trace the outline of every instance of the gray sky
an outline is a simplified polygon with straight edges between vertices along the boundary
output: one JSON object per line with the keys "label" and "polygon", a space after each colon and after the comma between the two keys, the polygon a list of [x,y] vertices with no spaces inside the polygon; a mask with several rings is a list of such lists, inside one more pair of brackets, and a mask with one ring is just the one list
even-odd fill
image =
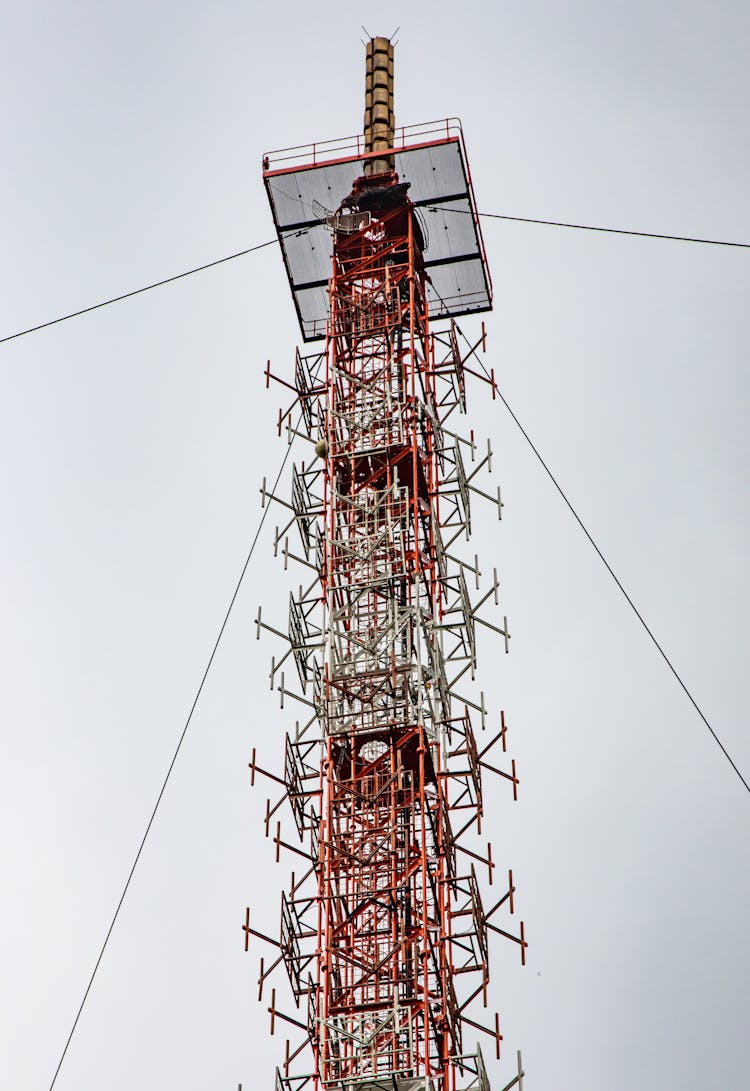
{"label": "gray sky", "polygon": [[[460,116],[482,210],[750,242],[748,116],[750,13],[743,2],[594,4],[347,5],[5,2],[3,12],[0,336],[272,237],[259,166],[265,150],[358,132],[363,110],[363,34],[400,30],[396,56],[397,123]],[[284,455],[272,428],[280,398],[263,390],[264,361],[289,374],[298,331],[279,255],[274,248],[1,348],[0,363],[0,665],[0,868],[0,1086],[27,1091],[47,1088],[261,512],[257,488]],[[749,954],[748,797],[613,587],[502,408],[472,391],[471,425],[492,438],[506,505],[503,525],[480,520],[475,541],[486,568],[499,567],[514,644],[509,658],[484,642],[481,684],[493,709],[505,708],[522,783],[519,804],[493,791],[486,828],[500,866],[513,866],[531,947],[525,971],[512,947],[495,944],[491,1004],[502,1012],[507,1057],[490,1069],[496,1091],[511,1077],[515,1048],[524,1050],[529,1091],[745,1089]],[[488,322],[489,356],[504,390],[747,777],[750,772],[747,665],[748,252],[491,222],[483,225],[497,301]],[[271,644],[254,642],[257,603],[283,622],[288,582],[264,535],[59,1081],[59,1091],[269,1088],[284,1045],[255,999],[258,955],[241,951],[245,905],[270,930],[291,865],[277,866],[261,832],[265,793],[248,787],[250,748],[277,765],[288,720],[267,688]]]}

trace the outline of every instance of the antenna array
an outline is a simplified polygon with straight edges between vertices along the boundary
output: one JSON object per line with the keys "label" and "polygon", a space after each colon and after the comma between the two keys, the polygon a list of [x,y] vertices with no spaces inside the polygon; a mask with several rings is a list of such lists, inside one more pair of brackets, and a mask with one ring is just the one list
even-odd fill
{"label": "antenna array", "polygon": [[[278,787],[278,798],[266,804],[265,835],[297,864],[282,898],[278,939],[259,933],[246,912],[245,949],[257,937],[272,948],[260,961],[259,999],[268,996],[272,1034],[280,1021],[291,1030],[276,1091],[458,1091],[490,1091],[481,1049],[464,1042],[469,1028],[488,1036],[500,1057],[499,1014],[485,1024],[473,1009],[488,1002],[491,936],[500,935],[516,943],[525,962],[526,935],[500,926],[501,915],[515,911],[512,871],[486,907],[479,876],[497,884],[491,844],[480,842],[487,776],[500,778],[517,795],[516,765],[506,757],[507,729],[503,712],[496,720],[475,688],[478,629],[487,627],[505,653],[511,640],[507,618],[500,614],[498,572],[484,572],[476,555],[465,556],[476,502],[490,503],[502,519],[503,498],[483,480],[492,470],[492,452],[462,426],[469,384],[480,382],[495,396],[495,378],[475,365],[486,334],[462,351],[455,315],[490,306],[489,280],[476,215],[470,233],[449,241],[448,251],[430,257],[419,215],[420,160],[409,153],[429,149],[429,162],[454,168],[454,183],[429,199],[475,207],[462,144],[446,124],[446,135],[396,147],[392,108],[392,45],[374,38],[368,47],[368,136],[354,156],[334,158],[333,166],[355,172],[350,191],[324,194],[336,172],[315,154],[307,164],[286,153],[280,166],[264,160],[266,181],[305,338],[321,335],[304,315],[306,294],[316,287],[301,253],[290,248],[288,198],[327,212],[312,224],[327,233],[330,262],[324,347],[306,356],[297,352],[293,380],[277,379],[294,393],[291,405],[279,411],[278,433],[307,439],[312,460],[294,467],[289,498],[262,489],[262,503],[278,503],[286,520],[275,529],[274,550],[302,574],[297,592],[290,595],[286,625],[271,623],[259,607],[256,632],[282,643],[271,659],[269,679],[283,710],[294,709],[298,719],[286,738],[282,773],[262,768],[253,750],[250,777],[262,776]],[[286,971],[293,1009],[283,1010],[271,981],[277,971]],[[434,304],[438,276],[451,278],[452,293]],[[301,1054],[311,1051],[313,1064],[297,1075]],[[291,833],[282,829],[282,806],[293,821]],[[520,1055],[518,1073],[506,1087],[522,1086]]]}

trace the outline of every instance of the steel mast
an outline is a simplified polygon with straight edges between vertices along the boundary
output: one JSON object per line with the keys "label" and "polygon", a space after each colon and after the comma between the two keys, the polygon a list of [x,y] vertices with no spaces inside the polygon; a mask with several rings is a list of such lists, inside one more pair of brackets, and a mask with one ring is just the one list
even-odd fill
{"label": "steel mast", "polygon": [[[306,584],[290,599],[287,632],[257,616],[257,628],[285,641],[285,652],[271,661],[271,686],[304,713],[287,735],[283,776],[260,767],[254,750],[250,769],[281,785],[281,798],[267,806],[266,834],[303,862],[282,898],[279,940],[260,935],[245,916],[245,945],[258,936],[276,948],[271,962],[261,959],[259,997],[275,967],[285,966],[296,1008],[284,1013],[270,991],[271,1030],[282,1019],[301,1042],[287,1041],[285,1060],[277,1075],[277,1091],[339,1089],[343,1091],[489,1091],[481,1050],[464,1042],[467,1027],[489,1035],[500,1057],[499,1015],[486,1026],[470,1005],[487,1001],[491,931],[517,942],[524,960],[526,941],[493,923],[500,909],[515,910],[513,876],[486,912],[475,867],[494,873],[491,845],[478,842],[484,806],[483,779],[489,770],[517,788],[515,761],[507,772],[488,763],[490,750],[507,745],[504,715],[480,748],[473,725],[485,730],[491,720],[482,695],[471,692],[477,666],[477,626],[487,626],[507,653],[510,636],[506,617],[489,622],[483,612],[498,604],[499,579],[483,580],[477,557],[463,558],[461,542],[471,536],[471,502],[480,496],[502,515],[502,498],[478,487],[477,476],[491,470],[492,451],[459,432],[468,381],[481,380],[495,397],[495,375],[478,362],[486,337],[464,345],[455,317],[490,309],[492,292],[460,126],[455,120],[396,130],[393,109],[393,44],[375,37],[367,45],[364,137],[275,153],[264,158],[264,176],[304,341],[324,340],[323,348],[295,360],[292,406],[279,413],[279,431],[309,439],[309,457],[293,470],[291,501],[262,490],[264,503],[278,500],[288,519],[275,535],[275,549],[301,566]],[[286,802],[295,822],[298,843],[285,840],[277,813]],[[309,1047],[313,1064],[298,1076],[296,1058]],[[292,657],[301,693],[287,679]],[[288,541],[294,527],[301,547]]]}

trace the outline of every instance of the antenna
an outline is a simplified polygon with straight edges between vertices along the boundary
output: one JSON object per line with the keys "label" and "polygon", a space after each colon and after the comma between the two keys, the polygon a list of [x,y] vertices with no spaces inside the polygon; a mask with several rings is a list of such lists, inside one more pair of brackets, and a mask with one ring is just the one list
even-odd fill
{"label": "antenna", "polygon": [[[484,1036],[500,1059],[500,1014],[485,1018],[494,938],[511,941],[525,963],[526,929],[501,918],[515,913],[516,889],[512,871],[503,871],[481,830],[487,800],[501,781],[516,799],[519,781],[514,760],[508,759],[506,714],[488,708],[478,678],[478,631],[487,629],[499,653],[507,654],[512,634],[501,608],[499,575],[468,550],[477,504],[489,505],[502,518],[501,489],[491,490],[492,448],[463,423],[471,393],[497,394],[493,372],[482,375],[474,358],[486,348],[485,328],[463,348],[455,318],[491,308],[491,287],[461,131],[455,121],[396,129],[393,106],[393,43],[382,37],[367,43],[364,133],[351,139],[264,156],[264,179],[307,352],[297,350],[292,377],[266,372],[291,397],[278,414],[278,435],[308,441],[304,460],[293,468],[290,495],[261,492],[280,512],[273,551],[298,574],[284,623],[258,608],[256,634],[274,642],[268,677],[288,726],[284,748],[266,768],[252,752],[250,781],[269,785],[265,827],[277,860],[288,859],[293,870],[281,900],[278,938],[257,931],[248,907],[243,928],[246,950],[262,943],[257,998],[268,1007],[271,1033],[282,1026],[288,1034],[275,1091],[490,1091],[490,1081],[480,1045],[465,1041],[471,1032]],[[420,207],[436,210],[428,264]],[[504,1089],[522,1085],[520,1053],[517,1072]],[[274,981],[286,973],[289,1002]],[[316,218],[299,223],[300,201]]]}

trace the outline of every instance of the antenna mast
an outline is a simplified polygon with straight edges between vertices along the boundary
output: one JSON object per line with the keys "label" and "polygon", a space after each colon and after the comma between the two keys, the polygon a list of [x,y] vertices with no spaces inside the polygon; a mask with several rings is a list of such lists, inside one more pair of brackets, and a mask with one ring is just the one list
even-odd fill
{"label": "antenna mast", "polygon": [[[516,762],[501,770],[489,753],[506,749],[506,717],[492,715],[474,688],[480,625],[508,652],[508,618],[487,619],[499,602],[497,573],[488,579],[475,556],[464,557],[462,543],[471,536],[471,506],[481,499],[502,515],[502,497],[479,487],[479,476],[492,470],[492,450],[459,431],[470,384],[483,384],[495,396],[494,374],[478,362],[486,335],[463,347],[455,317],[491,308],[491,287],[460,127],[455,120],[396,130],[393,109],[393,45],[384,37],[367,43],[364,136],[265,156],[264,177],[304,341],[324,343],[307,355],[296,354],[292,406],[279,413],[279,433],[308,438],[310,455],[292,471],[291,501],[263,491],[263,503],[278,501],[287,523],[275,532],[275,549],[301,566],[304,582],[290,600],[287,631],[257,616],[257,630],[283,640],[285,649],[271,660],[271,685],[300,717],[287,735],[282,776],[260,767],[254,750],[250,769],[278,786],[280,799],[267,805],[266,833],[296,864],[287,893],[282,894],[279,939],[262,936],[245,916],[245,947],[253,936],[272,944],[272,958],[260,960],[259,994],[268,996],[267,978],[282,965],[288,976],[295,1010],[284,1012],[270,988],[271,1031],[281,1022],[292,1033],[276,1081],[282,1091],[490,1091],[481,1049],[466,1042],[468,1028],[488,1037],[499,1059],[501,1036],[497,1013],[486,1026],[472,1006],[487,1005],[491,933],[513,940],[525,960],[526,939],[498,926],[496,916],[515,909],[513,873],[499,883],[491,846],[480,839],[486,776],[501,778],[517,793]],[[287,803],[295,830],[282,834],[281,805]],[[480,877],[497,884],[486,910]],[[503,1090],[522,1084],[519,1072]],[[297,1075],[302,1053],[312,1057]],[[300,687],[289,681],[294,663]]]}

